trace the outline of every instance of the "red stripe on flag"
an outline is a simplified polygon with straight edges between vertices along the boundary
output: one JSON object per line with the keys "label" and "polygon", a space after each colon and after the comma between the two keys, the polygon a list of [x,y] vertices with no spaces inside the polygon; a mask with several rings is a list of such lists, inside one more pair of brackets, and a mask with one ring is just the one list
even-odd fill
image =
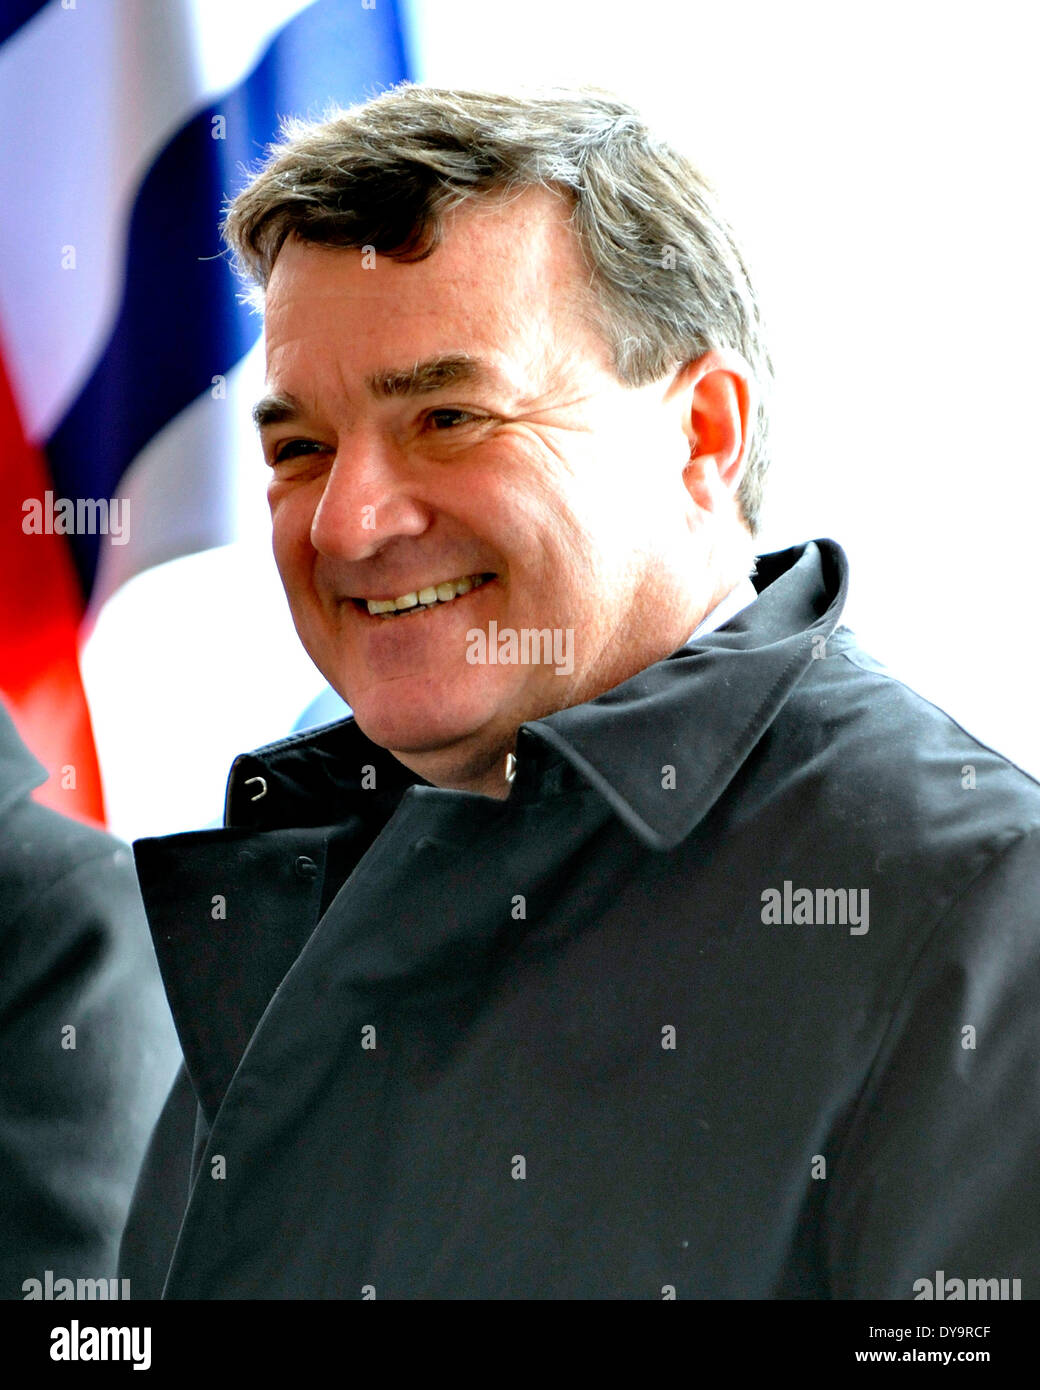
{"label": "red stripe on flag", "polygon": [[104,822],[104,806],[96,749],[79,668],[78,636],[83,604],[68,544],[62,535],[25,533],[25,500],[42,497],[51,484],[45,458],[26,440],[0,351],[0,594],[0,688],[22,738],[49,773],[48,781],[35,792],[35,800],[82,820]]}

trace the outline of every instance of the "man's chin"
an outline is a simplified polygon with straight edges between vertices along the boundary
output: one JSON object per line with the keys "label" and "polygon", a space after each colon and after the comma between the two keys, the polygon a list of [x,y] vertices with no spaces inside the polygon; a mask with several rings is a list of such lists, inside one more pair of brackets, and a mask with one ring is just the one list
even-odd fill
{"label": "man's chin", "polygon": [[469,717],[460,717],[459,710],[410,708],[390,709],[385,702],[359,700],[358,705],[352,708],[357,725],[372,742],[395,754],[425,754],[453,748],[478,737],[489,716],[475,712]]}

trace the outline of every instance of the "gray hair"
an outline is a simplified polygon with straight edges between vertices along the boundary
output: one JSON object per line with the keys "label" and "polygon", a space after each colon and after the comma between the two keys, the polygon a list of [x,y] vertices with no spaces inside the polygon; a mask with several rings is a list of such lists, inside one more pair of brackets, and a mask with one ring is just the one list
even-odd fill
{"label": "gray hair", "polygon": [[617,378],[634,387],[654,381],[712,349],[733,348],[748,362],[759,394],[738,499],[751,534],[758,530],[767,457],[768,397],[773,374],[757,300],[740,250],[706,180],[684,156],[648,130],[638,112],[617,96],[593,87],[511,95],[402,84],[359,106],[331,111],[321,122],[287,121],[261,170],[228,207],[222,230],[227,244],[261,300],[277,256],[289,236],[317,245],[357,249],[368,247],[403,261],[423,259],[437,248],[446,211],[476,197],[514,194],[535,186],[564,193],[574,206],[570,222],[590,269],[593,319],[611,351]]}

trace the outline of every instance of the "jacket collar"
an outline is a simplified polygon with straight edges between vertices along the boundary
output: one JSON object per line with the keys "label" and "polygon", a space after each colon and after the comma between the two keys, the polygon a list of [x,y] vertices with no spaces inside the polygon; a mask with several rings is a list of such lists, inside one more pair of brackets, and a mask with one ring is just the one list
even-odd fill
{"label": "jacket collar", "polygon": [[[691,640],[678,651],[597,698],[520,726],[517,747],[517,774],[510,797],[520,802],[537,800],[562,762],[603,797],[618,817],[650,848],[668,851],[683,840],[722,794],[839,622],[849,586],[845,552],[832,540],[818,540],[758,558],[755,579],[758,599],[717,630]],[[266,829],[334,823],[355,812],[391,811],[407,786],[424,783],[364,735],[352,719],[289,738],[236,759],[229,778],[225,822],[228,827]],[[364,790],[374,771],[377,791]]]}
{"label": "jacket collar", "polygon": [[5,813],[47,779],[47,771],[27,748],[19,737],[14,722],[4,706],[0,702],[0,816]]}

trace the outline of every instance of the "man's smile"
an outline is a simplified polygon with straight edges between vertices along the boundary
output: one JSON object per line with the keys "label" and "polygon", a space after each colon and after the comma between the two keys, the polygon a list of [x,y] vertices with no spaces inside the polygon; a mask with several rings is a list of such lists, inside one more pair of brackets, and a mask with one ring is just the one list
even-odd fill
{"label": "man's smile", "polygon": [[358,610],[369,615],[385,618],[426,611],[431,608],[453,602],[498,577],[493,573],[481,572],[424,585],[406,591],[396,598],[372,598],[354,597],[350,600]]}

